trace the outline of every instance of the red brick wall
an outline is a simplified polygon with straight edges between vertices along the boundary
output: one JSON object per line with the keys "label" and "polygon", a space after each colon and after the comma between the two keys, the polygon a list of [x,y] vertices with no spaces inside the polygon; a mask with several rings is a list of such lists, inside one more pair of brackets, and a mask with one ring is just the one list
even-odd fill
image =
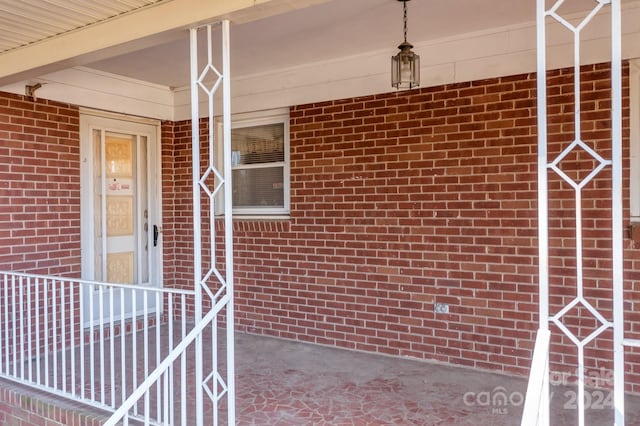
{"label": "red brick wall", "polygon": [[104,424],[109,417],[109,413],[87,407],[80,403],[58,398],[54,398],[43,392],[35,391],[7,381],[1,381],[0,386],[0,424],[7,426],[62,426],[69,425],[98,426]]}
{"label": "red brick wall", "polygon": [[[189,289],[193,288],[193,231],[192,208],[193,204],[192,191],[192,154],[191,121],[184,121],[173,124],[173,131],[174,139],[163,146],[163,171],[163,187],[167,188],[166,180],[171,179],[172,183],[170,192],[164,194],[163,205],[163,227],[164,249],[167,257],[171,257],[173,280],[176,287]],[[164,272],[166,276],[169,272],[165,263]],[[167,145],[171,148],[165,155],[165,149]],[[204,139],[206,127],[202,129]]]}
{"label": "red brick wall", "polygon": [[[289,220],[235,220],[236,316],[240,330],[322,344],[427,359],[520,374],[528,373],[537,322],[537,146],[535,74],[529,74],[291,107],[291,215]],[[605,171],[584,188],[583,205],[586,298],[610,319],[611,265],[609,171]],[[552,314],[575,296],[574,190],[552,173],[550,179],[550,199]],[[582,124],[584,140],[609,159],[610,116],[609,67],[598,65],[583,68]],[[573,140],[573,71],[562,70],[549,73],[549,152],[555,156]],[[176,153],[175,193],[184,209],[175,211],[189,216],[188,126],[186,122],[177,124]],[[587,348],[587,369],[610,368],[610,331],[600,342]],[[553,338],[553,368],[573,368],[576,351],[567,339]],[[625,237],[626,275],[629,288],[640,283],[640,251]],[[570,155],[561,163],[567,174],[581,181],[595,165],[587,155]],[[572,310],[563,321],[582,339],[596,326],[584,312]],[[625,67],[624,90],[625,215],[628,219],[628,71]],[[640,383],[637,367],[640,360],[629,353],[631,380]],[[190,229],[185,229],[178,253],[189,253]],[[435,302],[449,304],[449,314],[434,314]],[[190,259],[179,268],[190,271]]]}
{"label": "red brick wall", "polygon": [[[192,155],[191,120],[174,123],[174,139],[171,145],[171,155],[166,159],[172,163],[166,168],[163,164],[164,175],[163,179],[172,179],[172,193],[163,200],[164,218],[163,224],[165,243],[165,254],[167,249],[166,241],[171,241],[170,247],[173,266],[172,272],[174,279],[175,286],[179,288],[192,289],[194,285],[193,268],[193,209],[192,186]],[[202,190],[202,270],[205,275],[211,265],[211,259],[209,247],[209,204],[206,194]],[[207,120],[203,119],[200,124],[201,146],[201,175],[208,166],[208,127]],[[217,268],[224,273],[223,232],[218,221],[218,236],[215,241],[218,247],[217,260]],[[214,276],[209,282],[211,288],[216,285]],[[208,307],[209,298],[205,297],[203,301],[204,307]],[[165,277],[168,273],[166,265],[164,269]],[[166,211],[171,208],[171,212]]]}
{"label": "red brick wall", "polygon": [[[307,341],[369,351],[431,359],[489,369],[525,373],[529,367],[535,304],[536,245],[535,79],[527,75],[293,107],[291,111],[291,221],[275,223],[238,223],[237,269],[239,322],[247,329]],[[435,302],[449,304],[449,314],[433,314]]]}
{"label": "red brick wall", "polygon": [[162,181],[162,206],[163,218],[161,226],[163,231],[161,235],[163,251],[163,282],[166,287],[176,287],[175,270],[175,258],[174,253],[176,245],[175,238],[175,216],[174,205],[175,201],[174,188],[174,149],[173,145],[175,126],[173,122],[167,121],[161,122],[161,169],[163,174]]}
{"label": "red brick wall", "polygon": [[80,183],[79,150],[79,112],[77,107],[45,100],[34,101],[27,97],[0,93],[0,269],[79,276],[80,270]]}
{"label": "red brick wall", "polygon": [[[287,220],[238,220],[234,223],[238,324],[241,330],[349,348],[429,359],[523,374],[528,371],[537,316],[537,224],[535,75],[524,75],[292,107],[291,112],[291,217]],[[80,269],[78,109],[68,105],[3,94],[0,103],[0,268],[77,275]],[[162,124],[164,274],[166,286],[192,286],[191,157],[189,122]],[[585,295],[610,318],[610,264],[608,170],[585,188],[583,216],[585,243]],[[575,280],[573,190],[550,174],[552,313],[573,297]],[[609,114],[608,67],[591,65],[583,70],[583,138],[608,156]],[[563,70],[550,73],[550,153],[558,154],[573,138],[572,71]],[[640,250],[625,238],[629,331],[640,337],[638,316],[632,313],[640,274]],[[571,176],[581,180],[595,164],[585,155],[575,155],[562,162]],[[564,340],[556,339],[552,357],[555,366],[574,362],[575,350]],[[582,338],[596,325],[577,309],[564,320]],[[628,72],[625,68],[625,214],[628,218]],[[609,346],[605,342],[588,349],[589,365],[608,368]],[[632,352],[627,355],[630,380],[640,384],[640,358]],[[433,314],[434,302],[449,304],[450,314]]]}

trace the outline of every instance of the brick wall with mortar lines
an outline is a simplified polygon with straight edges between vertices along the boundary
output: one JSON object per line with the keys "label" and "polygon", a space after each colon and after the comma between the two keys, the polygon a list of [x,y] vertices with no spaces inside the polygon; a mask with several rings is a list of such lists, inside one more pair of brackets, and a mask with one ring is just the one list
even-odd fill
{"label": "brick wall with mortar lines", "polygon": [[[537,321],[537,168],[536,75],[529,74],[291,107],[291,216],[289,220],[235,220],[236,316],[240,330],[346,348],[429,359],[523,375],[528,373]],[[585,294],[591,303],[610,317],[610,283],[610,176],[607,170],[586,186],[583,203],[585,235]],[[550,173],[552,313],[575,296],[573,189]],[[582,138],[607,158],[610,133],[609,66],[594,65],[582,68]],[[549,72],[550,153],[557,154],[573,139],[573,72],[569,69]],[[555,337],[551,361],[556,369],[573,369],[576,350],[567,340]],[[610,368],[610,333],[587,351],[587,369]],[[628,223],[628,170],[629,152],[628,69],[625,65],[624,100],[625,227]],[[625,237],[626,279],[630,290],[639,283],[640,251]],[[582,180],[594,166],[589,156],[576,153],[561,163],[571,177]],[[593,321],[578,309],[565,315],[564,323],[581,338],[592,332]],[[187,161],[188,123],[177,123],[176,145]],[[638,356],[630,351],[627,357],[630,382],[640,383]],[[175,193],[186,201],[190,176],[184,169]],[[435,302],[449,304],[449,314],[434,314]],[[638,317],[628,310],[629,331],[639,332],[630,325]],[[182,243],[186,251],[190,240],[185,233]],[[180,215],[188,215],[191,206],[184,205]],[[626,297],[634,304],[635,292]]]}
{"label": "brick wall with mortar lines", "polygon": [[161,122],[161,169],[163,174],[161,186],[163,219],[161,225],[162,229],[161,240],[163,251],[163,284],[168,287],[176,287],[175,274],[175,259],[174,252],[176,244],[175,239],[175,223],[174,204],[175,200],[174,189],[174,149],[173,144],[175,127],[173,122],[167,121]]}
{"label": "brick wall with mortar lines", "polygon": [[[174,123],[174,138],[171,148],[172,173],[165,173],[163,178],[172,180],[172,188],[171,201],[164,200],[163,205],[165,212],[165,218],[171,221],[172,233],[164,232],[164,239],[172,241],[171,249],[174,266],[173,273],[176,287],[191,290],[193,286],[193,210],[192,187],[192,155],[191,122],[187,121]],[[202,264],[203,276],[207,272],[213,260],[210,253],[209,211],[210,207],[206,193],[201,190],[202,240]],[[208,166],[208,123],[206,119],[202,119],[200,123],[201,156],[200,165],[201,177]],[[224,275],[224,231],[221,225],[222,221],[218,220],[216,224],[216,267]],[[219,288],[215,276],[208,281],[210,288]],[[203,297],[203,309],[210,307],[210,301],[209,297]],[[210,188],[216,187],[212,181],[206,181]],[[219,324],[224,324],[223,315],[219,319]],[[172,213],[166,213],[169,206]],[[165,265],[165,277],[168,272]]]}
{"label": "brick wall with mortar lines", "polygon": [[[235,221],[237,314],[240,329],[329,345],[418,357],[524,374],[528,371],[537,307],[535,80],[533,74],[293,107],[292,112],[292,213],[289,221]],[[79,170],[76,107],[10,95],[0,97],[0,147],[3,196],[0,200],[0,261],[5,268],[52,273],[79,274]],[[163,176],[165,285],[191,286],[191,218],[190,123],[163,123]],[[586,275],[597,307],[607,310],[606,289],[608,284],[607,173],[590,187],[585,236],[590,237]],[[572,196],[555,177],[551,175],[552,201],[552,282],[561,297],[570,298],[572,278]],[[583,123],[588,141],[606,148],[609,103],[607,67],[597,66],[584,68]],[[571,70],[550,72],[551,141],[556,153],[572,137]],[[629,299],[627,317],[631,333],[639,334],[634,310],[640,267],[640,251],[626,238],[625,266]],[[555,342],[553,360],[555,364],[573,362],[571,347]],[[638,354],[630,351],[627,356],[630,381],[640,383]],[[628,80],[625,76],[625,162],[628,166]],[[592,166],[588,158],[576,157],[569,164],[579,179],[581,170]],[[580,335],[590,325],[584,315],[568,315]],[[433,302],[449,303],[449,315],[433,314]],[[605,358],[607,349],[600,346],[590,355],[595,361]],[[46,225],[33,218],[33,210],[44,209]],[[625,213],[628,218],[628,171],[625,167]],[[54,200],[52,207],[38,191],[45,187]],[[26,256],[26,246],[36,250],[36,256]]]}
{"label": "brick wall with mortar lines", "polygon": [[[535,172],[535,80],[529,76],[513,77],[294,107],[291,112],[291,151],[292,215],[284,240],[268,233],[267,239],[283,241],[266,259],[267,274],[256,284],[266,287],[257,298],[248,287],[248,308],[238,316],[250,327],[265,326],[280,335],[363,350],[431,359],[484,368],[525,373],[530,362],[534,304]],[[266,260],[247,260],[246,270],[250,278]],[[450,314],[434,314],[434,302],[449,304]],[[244,265],[238,265],[237,278],[243,277]],[[262,244],[258,239],[247,238],[247,244]],[[285,319],[277,311],[294,311]],[[284,272],[284,279],[273,280]]]}
{"label": "brick wall with mortar lines", "polygon": [[[165,226],[170,219],[173,233],[165,233],[164,238],[170,238],[173,242],[172,248],[173,254],[175,282],[178,288],[193,289],[193,237],[192,160],[191,121],[185,121],[174,124],[174,139],[171,146],[172,150],[169,158],[172,162],[170,177],[173,182],[172,194],[164,199],[165,219],[163,225]],[[170,212],[166,211],[168,202],[172,203]],[[163,179],[169,178],[169,173],[165,173]],[[206,127],[203,126],[202,132],[206,131]],[[206,139],[203,133],[202,140]],[[165,266],[165,275],[167,271]],[[165,171],[170,169],[164,168]]]}
{"label": "brick wall with mortar lines", "polygon": [[[81,265],[80,248],[80,162],[79,107],[4,93],[0,93],[0,270],[79,277]],[[3,424],[101,424],[104,420],[85,414],[80,403],[65,409],[41,402],[36,398],[26,398],[11,385],[0,388],[0,418]],[[32,330],[37,320],[42,325],[46,303],[50,316],[55,305],[61,315],[60,306],[64,307],[67,319],[72,309],[78,310],[78,305],[71,306],[69,299],[62,305],[59,286],[55,297],[42,293],[42,282],[23,285],[20,291],[20,281],[8,281],[8,294],[0,291],[0,316],[21,315],[20,303],[27,309],[27,293],[31,295],[32,310],[39,303],[39,318],[32,317]],[[167,179],[163,180],[163,196],[172,206],[171,181],[171,143],[164,143],[163,148],[163,167],[170,171]],[[71,342],[70,328],[64,332],[50,324],[47,330],[50,341],[55,333],[58,347]],[[12,332],[16,327],[19,341],[27,326],[13,325],[11,321],[3,325],[1,334],[8,339],[10,349],[13,339]],[[173,279],[171,241],[168,241],[164,262],[168,286],[174,284]],[[162,123],[162,137],[170,142],[173,138],[173,123]],[[44,354],[43,342],[35,342],[39,335],[26,329],[26,336],[31,336],[34,354],[38,347]],[[11,359],[13,352],[9,349],[2,351],[2,362]],[[80,341],[80,328],[76,322],[74,342]],[[15,300],[17,308],[6,310]],[[75,301],[80,299],[75,289]],[[116,335],[121,332],[117,326]],[[21,300],[19,294],[25,294]]]}
{"label": "brick wall with mortar lines", "polygon": [[[79,143],[79,110],[76,106],[45,100],[35,100],[28,97],[4,93],[0,93],[0,270],[6,270],[76,277],[80,277],[80,172]],[[47,407],[23,398],[10,388],[0,388],[0,418],[3,424],[67,424],[75,415],[69,411]],[[12,290],[19,291],[20,284],[8,282],[8,295],[4,290],[0,306],[3,317],[7,313],[6,308],[12,304]],[[40,323],[43,317],[44,304],[61,306],[61,301],[54,297],[44,301],[44,293],[35,293],[32,287],[32,304],[36,303],[36,294],[40,294]],[[14,338],[5,331],[20,327],[9,321],[3,328],[3,335],[10,343]],[[62,340],[62,330],[56,331],[49,327],[49,335],[57,333],[58,345]],[[7,362],[13,351],[3,350],[3,362]],[[90,424],[86,416],[76,416],[79,422]],[[33,350],[36,351],[35,333],[29,334],[33,342]],[[71,339],[68,330],[64,335],[66,340]],[[66,311],[74,309],[67,304]],[[16,303],[18,313],[23,312]],[[24,284],[23,292],[29,291]],[[45,350],[39,342],[40,350]]]}
{"label": "brick wall with mortar lines", "polygon": [[78,402],[63,400],[51,401],[46,394],[17,386],[10,388],[0,387],[0,424],[7,426],[25,426],[29,425],[40,426],[60,426],[69,425],[98,426],[103,424],[108,418],[108,413],[102,413],[95,409],[89,409],[84,405]]}
{"label": "brick wall with mortar lines", "polygon": [[65,104],[44,100],[35,101],[27,97],[2,93],[0,97],[0,269],[72,276],[80,276],[80,205],[79,112],[77,107]]}
{"label": "brick wall with mortar lines", "polygon": [[[191,121],[184,121],[176,123],[170,122],[163,123],[162,165],[163,173],[163,206],[162,241],[164,253],[163,277],[165,286],[193,290],[193,229],[192,162]],[[206,149],[207,131],[206,120],[203,120],[201,129],[202,172],[204,172],[207,154]],[[206,224],[203,224],[203,247],[208,244],[208,233]],[[207,212],[208,204],[203,200],[203,221],[209,221]],[[209,251],[203,248],[203,264],[206,265]],[[189,301],[187,308],[192,316],[193,304]],[[176,305],[176,315],[180,315],[179,309]],[[205,297],[205,308],[209,306]]]}
{"label": "brick wall with mortar lines", "polygon": [[[80,224],[79,113],[78,108],[70,105],[44,100],[35,101],[31,98],[3,93],[0,97],[0,270],[6,270],[78,277],[80,273]],[[44,305],[65,306],[66,311],[73,309],[68,300],[63,304],[58,295],[45,294],[42,284],[38,285],[39,293],[35,292],[35,283],[27,286],[25,282],[21,290],[19,281],[5,283],[2,277],[0,302],[0,314],[10,319],[3,324],[3,338],[12,343],[14,338],[9,331],[19,327],[19,320],[14,325],[11,313],[21,313],[28,309],[26,295],[19,300],[18,293],[32,291],[32,309],[39,303],[38,321],[44,321]],[[26,339],[43,351],[42,342],[36,342],[35,333],[26,332]],[[3,351],[2,361],[7,362],[13,353],[11,349]],[[6,309],[15,303],[17,310],[10,312]],[[71,339],[68,329],[64,334],[66,340]],[[62,330],[55,332],[61,342]],[[55,333],[50,326],[48,333]]]}

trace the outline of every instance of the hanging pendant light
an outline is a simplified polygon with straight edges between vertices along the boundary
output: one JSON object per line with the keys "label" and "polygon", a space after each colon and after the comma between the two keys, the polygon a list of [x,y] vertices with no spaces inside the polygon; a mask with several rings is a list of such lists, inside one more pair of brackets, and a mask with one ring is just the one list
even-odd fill
{"label": "hanging pendant light", "polygon": [[401,50],[391,58],[391,74],[392,86],[398,89],[410,89],[419,86],[420,82],[420,57],[410,50],[414,47],[407,40],[407,7],[406,3],[410,0],[397,0],[403,2],[404,41],[397,47]]}

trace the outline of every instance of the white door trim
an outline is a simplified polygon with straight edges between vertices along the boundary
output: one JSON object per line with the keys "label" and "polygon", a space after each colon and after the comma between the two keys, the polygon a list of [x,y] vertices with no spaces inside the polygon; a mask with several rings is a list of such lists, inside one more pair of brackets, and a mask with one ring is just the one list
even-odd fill
{"label": "white door trim", "polygon": [[[90,161],[91,138],[90,129],[94,126],[107,128],[117,121],[118,131],[129,130],[139,133],[140,126],[147,126],[146,133],[154,138],[147,139],[155,145],[149,152],[149,166],[153,168],[148,191],[150,210],[149,225],[151,233],[154,223],[161,227],[162,221],[162,181],[161,158],[161,124],[159,120],[149,119],[81,108],[80,113],[80,182],[81,204],[81,275],[83,279],[92,280],[94,276],[93,247],[93,210],[91,198],[93,176]],[[155,287],[161,288],[163,284],[163,254],[162,233],[160,234],[157,247],[150,259],[151,263],[150,267],[155,270]]]}

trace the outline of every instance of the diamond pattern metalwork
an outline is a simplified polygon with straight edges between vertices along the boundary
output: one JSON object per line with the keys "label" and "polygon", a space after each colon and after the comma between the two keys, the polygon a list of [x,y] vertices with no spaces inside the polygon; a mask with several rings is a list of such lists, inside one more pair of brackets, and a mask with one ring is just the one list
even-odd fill
{"label": "diamond pattern metalwork", "polygon": [[[235,386],[233,354],[233,321],[229,321],[229,313],[232,309],[233,284],[232,269],[221,272],[220,268],[231,268],[233,253],[232,246],[231,203],[224,205],[224,237],[216,230],[215,197],[224,193],[230,178],[230,170],[218,170],[213,154],[220,148],[215,146],[214,97],[222,93],[224,136],[221,141],[223,145],[222,156],[230,156],[230,91],[228,74],[229,70],[229,21],[222,21],[222,73],[213,65],[214,61],[213,37],[212,32],[213,24],[191,29],[191,54],[192,98],[191,105],[194,118],[192,122],[192,135],[200,135],[200,99],[207,96],[207,110],[205,115],[208,119],[207,151],[204,172],[196,179],[201,191],[196,191],[194,203],[194,246],[199,246],[194,261],[197,285],[196,291],[201,310],[209,309],[207,316],[215,315],[211,331],[213,342],[218,342],[217,317],[226,312],[227,353],[226,358],[226,382],[219,373],[221,366],[216,356],[212,365],[205,370],[202,360],[201,341],[196,341],[196,364],[195,379],[198,384],[195,397],[196,416],[202,418],[204,392],[214,401],[213,412],[213,424],[218,425],[218,403],[227,398],[227,424],[234,424],[235,414],[234,390]],[[206,51],[198,51],[198,30],[206,30]],[[206,53],[207,60],[204,68],[198,67],[198,58],[201,53]],[[200,162],[194,160],[194,170],[200,170]],[[203,192],[209,197],[209,203],[200,203],[205,198]],[[205,157],[205,153],[194,154],[194,158]],[[207,265],[203,261],[202,256],[207,256]],[[202,223],[203,218],[208,219],[208,223]],[[194,143],[198,144],[199,140],[195,138]],[[214,351],[218,351],[215,343]]]}
{"label": "diamond pattern metalwork", "polygon": [[[539,225],[540,263],[541,329],[546,330],[549,322],[554,323],[577,347],[578,396],[577,400],[578,424],[583,426],[585,422],[585,412],[588,407],[585,401],[585,346],[609,329],[613,329],[613,349],[615,424],[624,424],[624,315],[622,219],[623,206],[622,191],[622,135],[621,9],[619,0],[588,0],[537,0],[537,34],[540,42],[537,55],[538,73],[539,113],[548,115],[546,90],[547,38],[546,27],[549,21],[563,26],[570,31],[573,41],[573,91],[575,140],[552,161],[539,169],[539,190],[541,194],[539,202],[540,221]],[[581,32],[607,4],[611,6],[609,18],[611,27],[611,160],[605,160],[581,138],[582,117],[580,112],[581,98]],[[607,166],[611,167],[612,225],[612,282],[613,320],[608,322],[584,297],[583,267],[582,190],[589,183]],[[548,316],[549,300],[549,250],[548,173],[551,169],[575,190],[575,233],[576,297],[552,317]],[[546,120],[539,120],[539,152],[546,154],[548,150],[548,126]],[[545,406],[543,415],[537,421],[549,424],[549,411]],[[548,373],[548,358],[540,358],[546,365],[537,365]],[[590,9],[581,15],[574,13],[586,7]],[[546,407],[549,403],[548,395],[544,395]],[[548,377],[543,386],[549,386]],[[533,408],[541,409],[532,404]]]}
{"label": "diamond pattern metalwork", "polygon": [[[227,392],[228,388],[224,380],[216,370],[208,375],[202,384],[205,391],[211,400],[215,405],[223,398]],[[215,388],[215,394],[214,391],[214,386]]]}
{"label": "diamond pattern metalwork", "polygon": [[[210,63],[208,63],[201,73],[197,81],[198,86],[199,86],[211,97],[214,95],[222,81],[223,78],[221,73]],[[206,86],[205,82],[215,80],[211,87]]]}
{"label": "diamond pattern metalwork", "polygon": [[[199,182],[200,185],[210,198],[214,197],[220,190],[224,184],[224,180],[223,176],[219,173],[217,169],[211,165],[210,165],[205,172],[201,178]],[[213,190],[210,189],[206,181],[211,177],[213,177]]]}
{"label": "diamond pattern metalwork", "polygon": [[[609,321],[608,321],[587,301],[580,297],[576,297],[567,305],[553,317],[551,319],[572,341],[577,346],[584,346],[594,339],[612,325]],[[562,319],[575,308],[579,308],[581,307],[586,308],[586,309],[600,325],[593,331],[583,338],[572,332]],[[579,312],[578,316],[582,316],[582,312]]]}
{"label": "diamond pattern metalwork", "polygon": [[[217,268],[212,267],[203,278],[200,283],[205,292],[210,298],[214,305],[226,290],[227,284],[225,279]],[[213,275],[216,277],[217,281],[220,285],[215,293],[212,292],[210,288],[207,284]]]}
{"label": "diamond pattern metalwork", "polygon": [[[577,139],[566,148],[556,158],[549,166],[553,170],[564,180],[576,189],[581,189],[587,184],[605,167],[611,164],[611,162],[603,158],[580,139]],[[586,177],[574,179],[562,170],[560,163],[567,158],[570,154],[575,153],[573,149],[581,149],[588,154],[591,158],[597,162],[597,165]]]}
{"label": "diamond pattern metalwork", "polygon": [[592,19],[600,10],[604,6],[611,3],[611,0],[595,0],[596,4],[590,12],[576,25],[573,24],[566,19],[562,17],[558,10],[567,3],[566,0],[559,0],[547,11],[547,15],[551,17],[560,23],[573,32],[580,32]]}

